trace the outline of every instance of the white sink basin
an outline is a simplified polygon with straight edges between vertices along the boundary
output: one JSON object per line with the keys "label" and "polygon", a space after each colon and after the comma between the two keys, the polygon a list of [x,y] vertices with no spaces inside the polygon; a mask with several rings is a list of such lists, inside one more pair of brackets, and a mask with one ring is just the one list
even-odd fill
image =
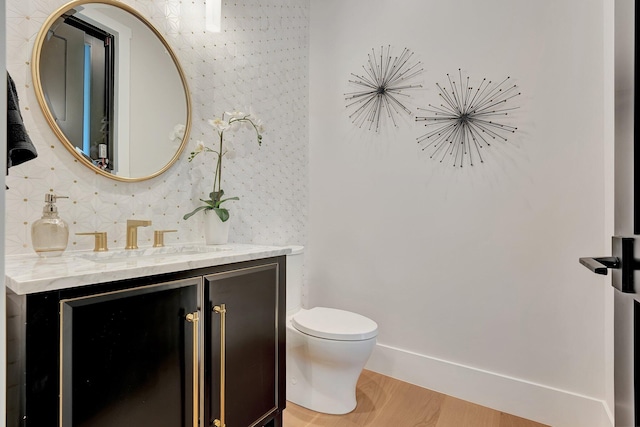
{"label": "white sink basin", "polygon": [[128,250],[112,250],[104,252],[94,252],[76,255],[77,257],[91,261],[101,263],[105,263],[129,261],[133,261],[143,259],[152,259],[176,257],[182,255],[206,254],[229,251],[232,248],[214,246],[196,245],[186,245],[184,246],[172,246],[143,248]]}

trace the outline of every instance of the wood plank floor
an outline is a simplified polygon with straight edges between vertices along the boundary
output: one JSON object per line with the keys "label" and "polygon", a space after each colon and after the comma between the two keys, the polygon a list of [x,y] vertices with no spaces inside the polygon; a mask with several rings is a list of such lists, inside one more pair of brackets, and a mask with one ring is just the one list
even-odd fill
{"label": "wood plank floor", "polygon": [[355,410],[349,414],[338,416],[317,413],[289,402],[284,412],[284,427],[354,427],[358,426],[381,427],[533,427],[545,427],[544,425],[435,392],[370,371],[365,370],[360,377],[356,390],[358,405]]}

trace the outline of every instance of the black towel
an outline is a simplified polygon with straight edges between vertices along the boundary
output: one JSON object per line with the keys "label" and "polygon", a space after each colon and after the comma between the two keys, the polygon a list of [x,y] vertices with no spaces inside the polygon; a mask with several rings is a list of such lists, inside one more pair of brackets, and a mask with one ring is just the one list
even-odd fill
{"label": "black towel", "polygon": [[9,168],[33,159],[37,157],[37,152],[25,129],[19,105],[19,101],[15,84],[7,71],[7,174]]}

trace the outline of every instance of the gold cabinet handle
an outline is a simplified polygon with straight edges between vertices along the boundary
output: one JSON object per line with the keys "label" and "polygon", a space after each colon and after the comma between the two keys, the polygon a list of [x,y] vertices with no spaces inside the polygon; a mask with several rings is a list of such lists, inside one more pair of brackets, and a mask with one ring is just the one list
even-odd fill
{"label": "gold cabinet handle", "polygon": [[153,247],[163,247],[164,245],[164,233],[174,232],[178,231],[174,229],[172,230],[155,230],[154,233],[154,242]]}
{"label": "gold cabinet handle", "polygon": [[225,422],[225,389],[226,391],[225,383],[226,361],[225,362],[226,346],[226,304],[221,304],[213,307],[213,312],[220,314],[220,419],[213,420],[216,427],[226,427]]}
{"label": "gold cabinet handle", "polygon": [[107,242],[107,232],[82,232],[80,233],[74,233],[77,235],[91,235],[95,236],[94,251],[97,252],[108,251]]}
{"label": "gold cabinet handle", "polygon": [[199,357],[199,329],[198,325],[199,321],[199,315],[197,311],[196,312],[190,313],[185,316],[185,319],[189,322],[193,324],[193,397],[193,427],[199,427],[199,371],[198,367]]}

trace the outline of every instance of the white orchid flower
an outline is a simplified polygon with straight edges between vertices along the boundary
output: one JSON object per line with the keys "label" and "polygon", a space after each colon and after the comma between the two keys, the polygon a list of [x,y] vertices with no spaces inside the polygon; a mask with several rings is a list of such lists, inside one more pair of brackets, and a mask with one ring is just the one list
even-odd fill
{"label": "white orchid flower", "polygon": [[239,111],[235,111],[231,112],[224,112],[226,113],[224,114],[229,116],[229,120],[234,119],[240,119],[245,117],[247,115],[243,112]]}
{"label": "white orchid flower", "polygon": [[188,158],[189,163],[190,162],[199,154],[205,151],[212,151],[207,149],[204,142],[200,140],[197,140],[194,149],[190,154]]}
{"label": "white orchid flower", "polygon": [[257,129],[258,133],[262,134],[265,130],[265,126],[262,120],[260,119],[255,119],[254,118],[253,123]]}
{"label": "white orchid flower", "polygon": [[206,147],[204,142],[201,140],[197,140],[196,143],[196,145],[194,149],[194,153],[200,153],[204,151]]}
{"label": "white orchid flower", "polygon": [[215,118],[211,120],[208,120],[208,123],[212,126],[220,133],[224,132],[225,130],[229,128],[229,122],[224,120],[220,118]]}
{"label": "white orchid flower", "polygon": [[263,122],[259,117],[255,115],[255,114],[250,106],[249,111],[249,112],[246,116],[251,122],[252,123],[246,122],[245,121],[245,125],[250,129],[253,130],[255,125],[255,128],[261,135],[264,131],[264,126]]}
{"label": "white orchid flower", "polygon": [[173,129],[169,134],[169,139],[172,141],[178,140],[182,140],[185,134],[186,128],[187,127],[183,124],[176,124]]}

